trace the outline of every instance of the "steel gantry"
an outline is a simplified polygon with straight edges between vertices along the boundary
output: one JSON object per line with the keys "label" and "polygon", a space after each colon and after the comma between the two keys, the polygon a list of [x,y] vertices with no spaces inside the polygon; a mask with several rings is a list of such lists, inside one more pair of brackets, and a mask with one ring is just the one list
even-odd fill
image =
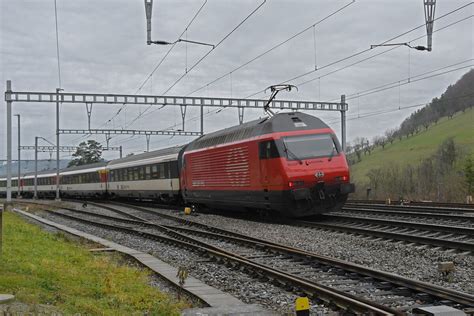
{"label": "steel gantry", "polygon": [[150,130],[112,129],[60,129],[59,132],[61,134],[80,134],[84,135],[89,134],[99,134],[106,135],[106,141],[108,145],[110,139],[110,135],[144,135],[146,138],[146,143],[147,147],[146,151],[149,152],[150,150],[150,141],[152,135],[171,136],[200,136],[204,133],[200,132],[191,132],[180,130],[168,130],[156,131]]}
{"label": "steel gantry", "polygon": [[[267,104],[269,100],[255,99],[223,98],[209,97],[173,96],[139,95],[113,94],[75,93],[65,92],[57,88],[55,92],[20,92],[12,90],[10,79],[6,85],[5,98],[7,110],[7,202],[11,201],[11,152],[12,146],[11,119],[12,102],[39,103],[56,103],[56,134],[57,164],[59,164],[59,150],[60,146],[59,139],[59,134],[104,134],[108,136],[112,134],[125,134],[146,135],[148,140],[150,135],[165,135],[196,136],[204,134],[204,107],[237,108],[239,117],[239,123],[243,123],[244,109],[262,109]],[[142,131],[138,130],[102,130],[98,129],[72,130],[60,129],[59,120],[59,105],[61,104],[85,104],[89,121],[93,104],[113,104],[173,106],[180,106],[183,123],[183,128],[185,119],[187,107],[196,107],[200,109],[200,132],[187,132],[183,130]],[[341,112],[341,140],[343,149],[345,150],[346,136],[346,113],[348,107],[343,94],[340,102],[328,102],[285,100],[274,100],[269,103],[269,107],[278,110],[325,111]],[[56,185],[56,196],[59,200],[59,181]],[[59,167],[56,176],[59,180]]]}

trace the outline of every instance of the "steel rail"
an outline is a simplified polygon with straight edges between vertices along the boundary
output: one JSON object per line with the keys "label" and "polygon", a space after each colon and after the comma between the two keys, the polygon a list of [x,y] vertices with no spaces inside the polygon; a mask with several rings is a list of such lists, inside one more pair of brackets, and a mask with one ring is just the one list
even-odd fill
{"label": "steel rail", "polygon": [[406,211],[417,212],[439,213],[442,214],[472,214],[474,211],[474,209],[464,208],[458,208],[436,207],[431,206],[409,205],[388,205],[370,204],[346,203],[345,206],[350,207],[359,207],[382,210]]}
{"label": "steel rail", "polygon": [[467,227],[461,226],[453,226],[434,224],[423,223],[419,223],[407,221],[389,219],[375,218],[371,218],[363,217],[355,215],[335,214],[325,214],[319,217],[325,220],[331,220],[345,222],[349,222],[366,223],[392,226],[401,227],[408,228],[406,227],[437,232],[443,232],[454,233],[458,235],[465,235],[474,236],[474,228]]}
{"label": "steel rail", "polygon": [[[419,292],[426,293],[438,298],[447,300],[468,306],[474,305],[474,296],[469,294],[453,290],[428,283],[411,279],[391,273],[368,268],[360,265],[337,259],[312,253],[301,249],[289,247],[279,244],[256,238],[251,237],[222,229],[195,222],[175,216],[161,213],[153,210],[147,209],[137,206],[114,202],[115,204],[176,221],[179,223],[214,232],[213,236],[248,244],[258,244],[259,247],[268,247],[273,250],[314,260],[325,265],[330,265],[348,271],[371,277],[378,280],[384,281]],[[149,227],[156,227],[161,225],[151,223],[140,217],[105,205],[89,202],[88,203],[132,218],[132,220],[122,219],[117,219],[125,223],[137,224]],[[173,230],[187,231],[189,233],[212,235],[208,232],[204,231],[191,230],[183,227],[178,227],[172,226]],[[100,214],[100,217],[106,217],[111,218],[110,216]],[[47,204],[35,203],[44,206],[51,206]],[[170,229],[172,227],[164,225],[163,227]],[[83,214],[91,212],[79,211]],[[89,215],[99,215],[94,212]],[[71,211],[78,211],[72,208]],[[118,217],[113,217],[114,221]],[[191,241],[196,241],[192,238]]]}
{"label": "steel rail", "polygon": [[[240,240],[245,240],[249,242],[257,243],[263,246],[273,247],[274,250],[300,255],[317,261],[323,264],[337,267],[349,271],[365,275],[404,287],[430,294],[434,296],[468,305],[474,305],[474,296],[464,293],[444,288],[431,284],[407,278],[394,274],[369,268],[349,262],[320,255],[297,248],[288,247],[283,245],[237,233],[199,223],[176,216],[170,215],[133,205],[123,203],[111,202],[114,204],[173,220],[186,225],[198,227],[202,229],[215,232],[220,235],[228,237],[232,236]],[[179,228],[175,227],[174,229],[185,230],[185,228]],[[102,204],[93,203],[100,207]],[[106,209],[113,210],[114,208],[109,207]]]}
{"label": "steel rail", "polygon": [[416,243],[431,245],[433,246],[474,252],[474,244],[470,243],[452,240],[448,240],[400,233],[378,230],[348,226],[344,226],[340,224],[323,223],[297,220],[298,221],[293,221],[294,224],[307,227],[327,229],[335,231],[339,231],[351,233],[355,233],[368,236],[373,236],[381,238],[391,239]]}
{"label": "steel rail", "polygon": [[392,204],[388,204],[384,201],[378,200],[348,200],[346,205],[351,205],[375,206],[383,208],[388,207],[410,208],[417,209],[429,209],[451,211],[457,211],[474,212],[474,204],[458,203],[452,203],[430,202],[417,202],[411,201],[405,204],[401,205],[399,201],[391,201]]}
{"label": "steel rail", "polygon": [[474,216],[442,213],[434,213],[424,212],[405,210],[385,210],[381,209],[369,208],[354,207],[344,206],[340,212],[351,212],[358,211],[366,213],[377,214],[389,214],[406,216],[413,217],[427,217],[432,218],[453,220],[466,221],[474,221]]}
{"label": "steel rail", "polygon": [[188,236],[178,233],[172,229],[167,228],[162,226],[165,232],[173,237],[163,236],[126,227],[97,222],[47,209],[43,210],[71,220],[79,221],[87,224],[112,230],[128,233],[149,239],[185,247],[187,249],[204,253],[210,256],[245,266],[251,270],[255,270],[259,272],[281,281],[285,284],[294,284],[298,287],[311,293],[317,293],[319,298],[328,302],[336,304],[340,308],[362,313],[371,313],[375,315],[402,315],[403,313],[373,302],[364,299],[358,298],[353,295],[311,282],[299,277],[253,261],[227,251],[220,248],[194,239]]}

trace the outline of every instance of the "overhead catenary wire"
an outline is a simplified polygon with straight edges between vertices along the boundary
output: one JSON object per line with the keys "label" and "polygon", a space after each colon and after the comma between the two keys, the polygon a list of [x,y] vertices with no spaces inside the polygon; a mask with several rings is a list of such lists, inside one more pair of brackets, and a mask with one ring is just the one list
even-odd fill
{"label": "overhead catenary wire", "polygon": [[[341,71],[361,63],[392,51],[399,48],[404,46],[396,46],[376,54],[372,55],[360,60],[332,71],[320,76],[295,84],[300,87],[316,80],[320,80],[320,79]],[[474,15],[471,15],[456,21],[448,24],[434,31],[433,33],[441,31],[448,28],[472,18]],[[425,37],[425,35],[423,35],[412,39],[411,42],[418,40]]]}
{"label": "overhead catenary wire", "polygon": [[252,16],[266,3],[266,0],[265,0],[258,6],[249,14],[236,26],[227,34],[209,51],[196,62],[188,69],[188,72],[186,72],[180,77],[169,87],[161,94],[165,95],[167,93],[178,83],[190,72],[198,65],[210,54],[219,46],[230,36],[239,28]]}
{"label": "overhead catenary wire", "polygon": [[[315,78],[296,84],[299,86],[304,85],[315,80],[319,80],[319,86],[320,84],[320,79],[353,66],[362,62],[366,61],[384,54],[401,47],[402,46],[396,46],[382,52],[372,55],[363,59],[330,72]],[[473,17],[474,15],[469,16],[461,19],[451,23],[434,31],[433,33],[441,31],[467,20]],[[204,116],[208,116],[216,114],[224,110],[221,108],[216,110],[207,112]],[[456,12],[461,8],[459,8],[445,14],[438,18],[439,19],[455,12]],[[185,122],[189,122],[195,120],[200,117],[195,116]],[[414,38],[410,41],[414,41],[425,37],[425,35]],[[168,128],[172,128],[178,125],[176,124]],[[410,33],[408,32],[404,32],[403,35]],[[151,115],[153,113],[157,110],[150,112]],[[250,96],[245,97],[249,98]]]}
{"label": "overhead catenary wire", "polygon": [[[134,92],[135,95],[139,93],[143,88],[149,80],[151,80],[154,74],[164,62],[173,50],[177,42],[174,42],[165,54],[155,66],[151,72],[147,75],[138,88]],[[185,34],[206,5],[207,0],[205,0],[193,16],[184,29],[178,37],[180,38]],[[112,117],[105,122],[101,127],[105,126],[107,124],[117,117],[127,106],[127,104],[123,104]]]}
{"label": "overhead catenary wire", "polygon": [[[354,57],[371,50],[370,48],[357,53],[356,53],[344,58],[326,65],[318,68],[317,70],[328,67],[343,61]],[[413,28],[403,33],[393,37],[382,43],[386,43],[402,36],[410,33],[425,26],[425,24],[421,25]],[[471,2],[446,13],[435,19],[438,20],[465,8],[473,3]],[[385,52],[381,52],[371,57],[366,58],[365,60],[379,56]],[[149,113],[149,115],[161,109],[161,107]],[[248,96],[244,98],[247,98],[251,97],[260,93],[260,92]],[[213,113],[208,112],[205,116],[213,115]],[[185,121],[187,122],[196,119],[192,118]],[[219,109],[213,112],[218,112],[222,111],[222,109]],[[389,51],[399,47],[395,47],[386,51]],[[203,87],[208,87],[209,85],[208,83]],[[309,72],[310,73],[317,71],[313,70]],[[306,75],[307,73],[306,74],[298,76],[300,77]],[[322,77],[318,77],[319,80]],[[151,106],[146,109],[148,110]],[[171,128],[175,126],[171,126]],[[228,74],[224,75],[225,76]],[[284,81],[287,82],[289,81]]]}
{"label": "overhead catenary wire", "polygon": [[[445,66],[439,68],[401,79],[388,83],[380,85],[375,87],[352,93],[346,96],[346,100],[349,100],[372,94],[395,88],[412,83],[432,78],[437,76],[456,71],[474,66],[472,64],[454,69],[444,72],[428,76],[427,75],[439,71],[474,61],[474,57],[466,60]],[[422,78],[417,78],[421,76]],[[339,100],[335,98],[334,100]],[[423,77],[422,76],[427,76]]]}
{"label": "overhead catenary wire", "polygon": [[[183,73],[175,82],[164,91],[161,95],[165,95],[177,84],[185,77],[196,67],[212,53],[216,49],[230,36],[248,20],[252,16],[267,2],[264,0],[251,12],[239,23],[228,33],[212,48],[197,61],[190,67],[187,72]],[[143,116],[153,105],[148,106],[143,113],[132,120],[127,126],[129,126],[135,122]],[[159,110],[164,107],[163,105]]]}
{"label": "overhead catenary wire", "polygon": [[[277,84],[285,84],[304,77],[317,71],[321,71],[321,70],[342,62],[353,58],[363,54],[374,49],[369,47],[369,48],[359,51],[350,55],[334,61],[322,66],[317,69],[313,69],[297,75],[291,78],[286,80]],[[416,30],[426,27],[425,23],[420,25],[384,41],[378,45],[382,45],[399,38]],[[474,1],[466,4],[448,12],[433,20],[435,21],[441,19],[445,17],[461,10],[473,4],[474,4]],[[244,97],[246,98],[250,98],[262,93],[266,90],[261,90]]]}
{"label": "overhead catenary wire", "polygon": [[[145,85],[150,78],[158,69],[163,63],[174,48],[177,42],[176,42],[172,44],[167,52],[163,57],[156,65],[150,73],[144,80],[140,86],[139,86],[135,92],[136,95]],[[207,0],[205,0],[198,10],[196,12],[193,17],[188,23],[182,32],[177,38],[181,38],[184,34],[186,34],[188,30],[198,16],[200,14],[207,2]]]}
{"label": "overhead catenary wire", "polygon": [[[428,79],[449,73],[472,67],[474,66],[474,64],[470,64],[470,65],[460,67],[431,75],[413,80],[413,77],[408,78],[406,79],[407,81],[402,83],[402,82],[397,83],[397,84],[375,90],[375,91],[368,92],[366,93],[360,94],[360,96],[365,96],[383,91],[401,86]],[[357,97],[359,96],[357,96],[349,98],[352,99]]]}
{"label": "overhead catenary wire", "polygon": [[321,23],[340,12],[354,3],[356,1],[353,1],[332,12],[323,18],[315,22],[309,26],[304,28],[303,30],[299,31],[288,38],[261,53],[242,64],[203,85],[200,87],[187,94],[187,96],[191,95],[221,80],[231,74],[245,67],[287,43],[301,35],[309,30],[314,28]]}
{"label": "overhead catenary wire", "polygon": [[[414,83],[420,81],[429,79],[435,77],[464,69],[474,67],[474,63],[466,66],[460,67],[439,73],[424,77],[404,83],[403,85]],[[431,71],[424,73],[426,74],[430,73],[451,67],[454,65],[458,65],[466,62],[465,60],[464,62],[458,63]],[[207,112],[204,116],[207,116],[216,114],[222,111],[224,109],[220,108],[219,109],[212,111]],[[190,122],[198,119],[199,117],[200,116],[196,116],[186,121]],[[365,94],[360,94],[357,98],[367,95],[372,93],[367,93]],[[177,126],[179,124],[175,124],[175,125],[169,127],[166,129],[169,129]],[[398,107],[401,109],[408,108],[406,107]],[[418,77],[425,74],[422,74],[415,76]],[[364,117],[362,112],[360,117]],[[470,59],[466,61],[471,61],[474,59]],[[392,88],[393,88],[397,86],[393,86]],[[352,97],[351,99],[352,99],[356,97]],[[414,107],[416,106],[412,106],[410,107]]]}
{"label": "overhead catenary wire", "polygon": [[[424,102],[406,106],[401,106],[403,107],[398,106],[394,109],[379,110],[375,111],[367,112],[352,114],[348,115],[347,121],[351,121],[376,116],[392,113],[398,111],[410,109],[425,106],[429,104],[429,102]],[[443,101],[449,101],[457,99],[468,98],[466,97],[474,96],[474,92],[468,94],[456,97],[448,98]],[[332,120],[325,122],[328,124],[339,124],[341,120],[337,120],[331,121]],[[160,141],[154,142],[154,144],[162,142],[166,140],[158,140]],[[183,142],[179,144],[184,144],[187,142]]]}
{"label": "overhead catenary wire", "polygon": [[[460,8],[459,8],[454,11],[456,11],[462,9]],[[407,32],[403,34],[407,34],[410,32]],[[321,77],[317,78],[320,80]],[[472,4],[471,2],[470,4]],[[468,5],[469,5],[469,4],[468,3]],[[466,4],[466,6],[467,6],[467,5]],[[438,17],[438,19],[439,19],[439,18]],[[400,34],[400,36],[401,36],[401,35]]]}
{"label": "overhead catenary wire", "polygon": [[[394,109],[379,110],[370,112],[366,112],[359,114],[361,115],[355,114],[351,114],[352,117],[347,118],[347,120],[353,120],[362,119],[368,117],[376,116],[395,112],[401,110],[408,109],[425,106],[429,104],[431,102],[426,102],[424,103],[420,103],[406,106],[398,107]],[[474,96],[474,92],[472,92],[464,95],[445,99],[442,101],[450,101],[458,99],[468,98],[469,97]],[[335,120],[333,121],[329,121],[326,123],[331,124],[337,124],[341,122],[339,120]]]}

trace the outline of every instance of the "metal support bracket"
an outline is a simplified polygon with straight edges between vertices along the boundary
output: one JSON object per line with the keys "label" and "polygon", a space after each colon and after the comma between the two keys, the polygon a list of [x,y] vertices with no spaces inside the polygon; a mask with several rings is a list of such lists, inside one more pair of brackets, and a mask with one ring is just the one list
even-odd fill
{"label": "metal support bracket", "polygon": [[184,132],[185,128],[185,115],[186,117],[187,106],[185,105],[180,105],[180,108],[182,120],[182,129]]}
{"label": "metal support bracket", "polygon": [[90,131],[91,127],[91,117],[93,105],[93,103],[85,103],[86,107],[87,114],[88,118],[88,128]]}
{"label": "metal support bracket", "polygon": [[240,123],[240,125],[243,124],[244,118],[244,109],[246,109],[242,107],[238,107],[239,125]]}
{"label": "metal support bracket", "polygon": [[146,17],[147,23],[147,45],[151,45],[152,44],[151,35],[151,24],[152,12],[153,0],[144,0]]}
{"label": "metal support bracket", "polygon": [[[345,108],[339,112],[341,112],[341,137],[342,149],[344,153],[346,150],[346,110]],[[346,97],[345,95],[341,95],[341,104],[344,105],[345,105]]]}
{"label": "metal support bracket", "polygon": [[434,18],[435,12],[436,0],[425,0],[424,3],[424,7],[425,19],[427,34],[427,50],[430,51],[432,50],[432,36],[434,24]]}
{"label": "metal support bracket", "polygon": [[107,148],[109,147],[109,143],[111,139],[112,138],[110,134],[105,134],[105,136]]}
{"label": "metal support bracket", "polygon": [[145,136],[146,138],[147,148],[146,146],[147,150],[145,151],[149,152],[150,146],[150,142],[151,136],[150,134],[146,134]]}

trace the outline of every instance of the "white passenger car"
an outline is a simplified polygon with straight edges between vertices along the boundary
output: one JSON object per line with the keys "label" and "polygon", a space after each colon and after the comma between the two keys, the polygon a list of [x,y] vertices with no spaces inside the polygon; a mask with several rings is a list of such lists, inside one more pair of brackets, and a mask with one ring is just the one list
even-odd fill
{"label": "white passenger car", "polygon": [[64,169],[60,173],[60,188],[61,196],[66,197],[95,197],[99,198],[105,196],[107,191],[107,180],[106,161],[92,164]]}
{"label": "white passenger car", "polygon": [[108,176],[108,192],[111,197],[120,198],[135,198],[159,200],[165,202],[171,202],[179,199],[179,179],[177,159],[181,147],[173,147],[131,156],[109,162],[107,166]]}

